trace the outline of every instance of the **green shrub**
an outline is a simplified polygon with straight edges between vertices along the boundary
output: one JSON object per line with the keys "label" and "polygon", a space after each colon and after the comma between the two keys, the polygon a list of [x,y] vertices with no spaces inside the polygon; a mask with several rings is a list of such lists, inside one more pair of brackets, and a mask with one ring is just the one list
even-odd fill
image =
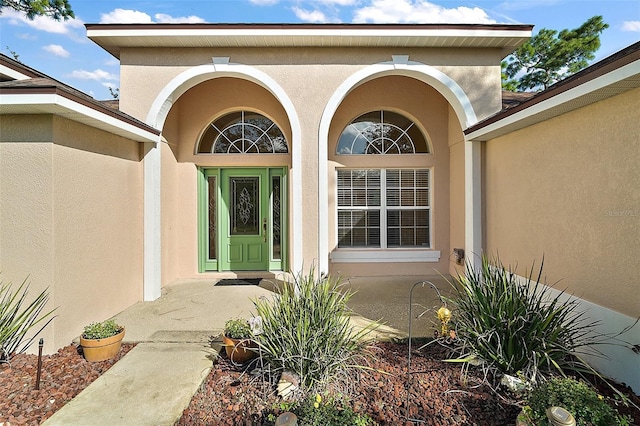
{"label": "green shrub", "polygon": [[235,319],[230,319],[225,322],[224,331],[225,336],[234,339],[247,339],[252,337],[252,331],[248,320],[240,318]]}
{"label": "green shrub", "polygon": [[88,339],[102,339],[114,336],[122,331],[123,327],[119,325],[112,319],[101,322],[95,322],[85,326],[82,335],[83,338]]}
{"label": "green shrub", "polygon": [[[275,411],[280,412],[288,411],[293,413],[297,416],[298,426],[372,426],[376,424],[369,415],[356,413],[349,403],[339,396],[335,397],[325,396],[323,397],[319,394],[313,394],[301,401],[297,402],[284,402],[275,407]],[[277,417],[274,413],[267,417],[273,422]]]}
{"label": "green shrub", "polygon": [[519,283],[515,273],[505,268],[498,260],[492,262],[483,256],[481,270],[476,270],[468,263],[465,274],[457,277],[457,293],[452,301],[455,309],[455,328],[462,344],[460,348],[464,355],[472,354],[481,358],[500,373],[514,375],[519,373],[534,383],[539,375],[546,376],[555,371],[589,369],[576,355],[583,353],[593,353],[592,345],[603,342],[597,340],[603,335],[593,332],[597,322],[587,322],[584,312],[578,311],[577,301],[568,299],[563,293],[555,297],[550,294],[550,288],[540,283],[542,272],[542,264],[535,280],[531,272],[524,283]]}
{"label": "green shrub", "polygon": [[338,279],[330,276],[317,278],[313,267],[306,276],[301,273],[296,276],[293,282],[288,282],[278,287],[276,294],[271,299],[263,298],[253,301],[258,314],[262,319],[263,332],[256,337],[263,357],[275,371],[290,371],[300,376],[302,391],[322,390],[338,376],[348,373],[349,369],[359,367],[358,358],[367,344],[365,337],[378,325],[374,323],[370,327],[357,331],[352,328],[349,319],[349,311],[346,305],[353,293],[345,289]]}
{"label": "green shrub", "polygon": [[[49,298],[48,289],[43,290],[30,304],[23,308],[28,294],[29,285],[26,280],[13,292],[12,284],[0,281],[0,362],[9,362],[13,356],[25,352],[33,342],[38,334],[53,320],[55,308],[44,314],[40,315]],[[34,330],[37,325],[39,327],[32,337],[27,338],[28,333]]]}
{"label": "green shrub", "polygon": [[546,409],[552,406],[560,406],[569,411],[574,417],[578,426],[599,426],[628,425],[630,420],[621,416],[609,405],[605,402],[603,397],[598,395],[591,387],[584,383],[570,378],[552,378],[533,389],[529,395],[525,409],[525,414],[535,425],[543,425],[547,423]]}

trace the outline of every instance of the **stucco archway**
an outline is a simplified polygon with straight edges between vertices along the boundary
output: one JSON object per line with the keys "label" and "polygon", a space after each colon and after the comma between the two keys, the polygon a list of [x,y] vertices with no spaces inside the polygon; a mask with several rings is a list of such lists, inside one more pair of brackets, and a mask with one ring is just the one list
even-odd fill
{"label": "stucco archway", "polygon": [[408,61],[408,56],[393,56],[393,60],[369,66],[355,73],[343,82],[330,98],[325,108],[320,122],[318,140],[318,166],[319,234],[318,239],[319,271],[328,272],[329,239],[328,218],[322,210],[328,197],[328,138],[331,122],[339,106],[349,93],[357,87],[373,79],[385,76],[396,75],[414,78],[436,89],[449,103],[455,112],[462,130],[478,122],[476,115],[469,99],[461,87],[447,75],[431,66],[418,62]]}
{"label": "stucco archway", "polygon": [[[291,173],[293,182],[300,182],[302,177],[301,165],[302,161],[301,150],[301,128],[297,113],[289,97],[281,86],[267,74],[251,66],[229,63],[227,58],[213,58],[213,63],[193,67],[177,75],[162,89],[153,102],[146,118],[146,123],[158,129],[163,129],[165,121],[175,101],[189,89],[207,80],[223,77],[239,78],[250,81],[266,89],[280,102],[286,113],[291,127]],[[160,274],[162,258],[161,253],[161,156],[159,146],[156,144],[145,156],[144,165],[144,300],[155,300],[160,296],[162,283]],[[292,185],[292,206],[291,217],[292,225],[291,246],[291,268],[297,271],[302,269],[302,212],[294,206],[301,206],[302,190],[299,185]]]}

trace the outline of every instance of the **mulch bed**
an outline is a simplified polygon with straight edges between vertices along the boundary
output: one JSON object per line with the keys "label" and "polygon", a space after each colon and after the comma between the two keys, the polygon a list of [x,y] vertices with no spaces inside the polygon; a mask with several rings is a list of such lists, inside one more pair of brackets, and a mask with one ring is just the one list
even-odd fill
{"label": "mulch bed", "polygon": [[[448,355],[446,349],[438,345],[430,345],[425,349],[412,353],[411,378],[407,410],[407,344],[380,343],[375,346],[375,360],[370,366],[389,374],[361,372],[355,381],[350,398],[352,406],[358,412],[368,414],[381,425],[513,425],[521,408],[512,401],[503,400],[484,383],[481,371],[471,369],[464,380],[461,376],[460,365],[442,362]],[[266,416],[280,400],[270,386],[265,386],[261,380],[250,373],[239,371],[224,356],[214,367],[201,388],[185,411],[178,425],[267,425]],[[636,423],[640,422],[640,411],[630,408],[626,411],[635,416]],[[634,398],[637,405],[640,399],[622,386]],[[407,421],[407,414],[412,421]]]}
{"label": "mulch bed", "polygon": [[73,398],[114,364],[136,345],[130,344],[123,344],[117,357],[111,360],[92,363],[87,362],[78,351],[76,345],[71,345],[61,348],[57,353],[42,357],[42,370],[39,390],[35,390],[35,385],[37,374],[37,355],[22,354],[13,358],[10,364],[0,364],[0,423],[9,422],[12,426],[19,425],[39,425]]}
{"label": "mulch bed", "polygon": [[[447,352],[436,344],[412,354],[409,413],[412,418],[424,421],[424,425],[513,425],[520,407],[500,399],[489,387],[481,384],[481,372],[471,370],[465,381],[461,380],[460,366],[442,362]],[[37,367],[37,356],[21,354],[13,359],[11,365],[0,365],[0,423],[9,422],[13,425],[39,425],[106,371],[132,348],[133,344],[123,344],[117,359],[95,363],[87,363],[74,345],[62,348],[55,354],[44,357],[40,390],[34,390]],[[279,400],[271,386],[266,385],[255,375],[237,370],[226,358],[220,358],[184,413],[178,425],[262,425],[267,414]],[[406,421],[407,408],[407,344],[379,343],[374,349],[375,359],[370,366],[389,374],[360,372],[351,385],[351,403],[358,412],[367,413],[382,425],[419,424]],[[640,412],[632,408],[617,407],[620,412],[632,415],[635,424],[640,425]],[[619,385],[619,389],[640,406],[640,398],[632,393],[629,388]],[[608,395],[606,386],[598,385],[599,392]]]}

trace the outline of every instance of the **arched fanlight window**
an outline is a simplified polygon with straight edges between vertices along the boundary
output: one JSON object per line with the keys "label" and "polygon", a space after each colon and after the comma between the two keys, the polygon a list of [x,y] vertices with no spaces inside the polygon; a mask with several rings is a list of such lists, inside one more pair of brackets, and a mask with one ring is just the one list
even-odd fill
{"label": "arched fanlight window", "polygon": [[197,153],[277,153],[288,153],[288,146],[284,135],[277,125],[270,119],[258,113],[247,111],[237,111],[220,117],[210,124],[203,134],[198,143]]}
{"label": "arched fanlight window", "polygon": [[425,136],[414,122],[400,114],[394,112],[381,110],[367,113],[358,117],[345,127],[338,141],[336,153],[341,155],[360,154],[404,154],[429,153],[428,146]]}

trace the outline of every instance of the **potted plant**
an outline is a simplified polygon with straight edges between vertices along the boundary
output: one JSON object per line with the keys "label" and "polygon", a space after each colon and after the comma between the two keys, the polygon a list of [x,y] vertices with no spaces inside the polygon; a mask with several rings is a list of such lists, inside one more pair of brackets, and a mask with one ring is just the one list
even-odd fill
{"label": "potted plant", "polygon": [[84,327],[84,330],[80,337],[80,343],[85,359],[90,362],[98,362],[114,358],[119,352],[125,332],[125,328],[117,323],[113,320],[107,320],[102,322],[92,323]]}
{"label": "potted plant", "polygon": [[248,320],[239,318],[226,321],[223,333],[223,340],[226,353],[228,357],[233,363],[242,364],[256,357],[257,353],[253,348],[257,347],[256,343],[253,339],[253,335],[251,327]]}

